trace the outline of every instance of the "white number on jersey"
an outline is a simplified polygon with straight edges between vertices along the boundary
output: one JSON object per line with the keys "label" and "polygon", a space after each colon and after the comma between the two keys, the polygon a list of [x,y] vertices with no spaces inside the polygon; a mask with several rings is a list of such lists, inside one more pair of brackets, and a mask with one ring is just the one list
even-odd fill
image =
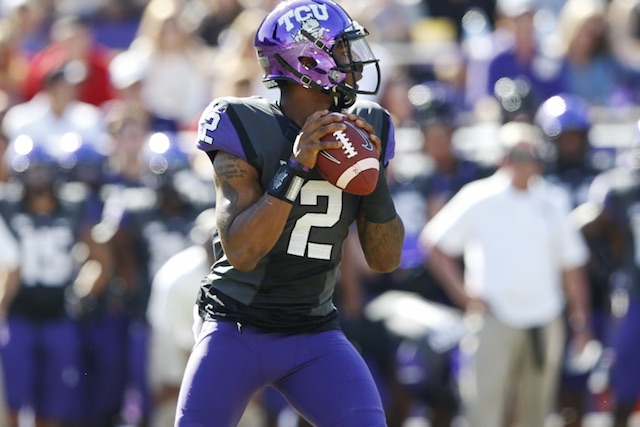
{"label": "white number on jersey", "polygon": [[21,266],[21,274],[23,283],[27,286],[34,286],[38,284],[55,287],[65,285],[74,278],[75,270],[75,264],[71,251],[73,243],[74,245],[72,231],[68,227],[56,226],[40,228],[36,228],[29,224],[25,224],[18,229],[20,236],[22,261]]}
{"label": "white number on jersey", "polygon": [[199,121],[198,140],[205,143],[209,144],[213,144],[213,138],[212,134],[217,128],[221,119],[220,112],[215,105],[205,111]]}
{"label": "white number on jersey", "polygon": [[312,227],[319,227],[328,228],[333,226],[339,221],[342,210],[342,191],[326,181],[314,180],[306,183],[302,188],[300,194],[300,205],[317,205],[319,197],[324,196],[328,197],[328,205],[327,212],[321,213],[307,213],[297,220],[291,234],[287,252],[292,255],[301,256],[306,256],[310,258],[325,260],[330,260],[333,245],[309,242],[309,238],[310,232]]}

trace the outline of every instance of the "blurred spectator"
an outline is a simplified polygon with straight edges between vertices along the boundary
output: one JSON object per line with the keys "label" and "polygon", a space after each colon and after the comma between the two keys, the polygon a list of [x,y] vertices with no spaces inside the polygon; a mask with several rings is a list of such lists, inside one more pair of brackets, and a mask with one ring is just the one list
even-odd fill
{"label": "blurred spectator", "polygon": [[83,74],[78,91],[78,100],[97,106],[112,98],[113,94],[108,75],[108,64],[111,59],[111,52],[104,46],[97,44],[94,39],[91,25],[83,18],[76,16],[62,16],[55,21],[51,29],[51,44],[31,58],[24,84],[24,97],[29,100],[38,93],[43,87],[44,80],[49,73],[66,63],[72,62],[77,64],[78,72]]}
{"label": "blurred spectator", "polygon": [[268,90],[262,82],[262,73],[259,65],[255,58],[255,49],[253,45],[255,36],[255,31],[266,14],[262,9],[251,8],[241,12],[230,25],[221,39],[213,61],[211,67],[213,85],[211,94],[213,98],[224,96],[258,95],[267,98],[274,98],[273,91]]}
{"label": "blurred spectator", "polygon": [[198,38],[202,40],[207,46],[216,47],[221,43],[221,36],[226,36],[225,33],[236,19],[245,9],[239,0],[196,0],[191,7],[198,10],[199,15],[202,16],[196,31]]}
{"label": "blurred spectator", "polygon": [[50,29],[52,17],[52,8],[47,7],[47,3],[37,0],[8,0],[1,3],[2,16],[7,19],[15,36],[17,49],[28,58],[46,48],[50,42]]}
{"label": "blurred spectator", "polygon": [[528,123],[533,123],[536,111],[533,99],[532,89],[528,81],[519,77],[514,79],[507,77],[502,77],[496,83],[494,89],[494,95],[499,103],[500,111],[500,122],[504,124],[511,121],[520,121]]}
{"label": "blurred spectator", "polygon": [[[539,41],[537,37],[534,18],[537,10],[534,0],[502,0],[497,3],[499,18],[493,40],[494,55],[487,64],[487,73],[484,90],[486,95],[492,96],[499,80],[505,77],[524,80],[530,86],[534,111],[546,99],[556,94],[566,90],[567,78],[567,66],[565,60],[561,57],[553,57],[540,48]],[[484,83],[470,80],[468,84],[473,85]],[[467,88],[473,93],[474,88]],[[479,100],[474,100],[475,105]]]}
{"label": "blurred spectator", "polygon": [[134,39],[140,22],[142,12],[146,1],[139,0],[135,1],[127,0],[102,0],[92,12],[87,14],[93,30],[94,38],[98,44],[102,45],[114,52],[119,52],[127,49]]}
{"label": "blurred spectator", "polygon": [[636,0],[610,0],[608,17],[610,26],[613,52],[618,60],[636,73],[640,72],[640,1]]}
{"label": "blurred spectator", "polygon": [[[499,427],[504,419],[508,393],[515,390],[515,419],[519,426],[541,427],[552,412],[562,354],[564,331],[562,313],[566,300],[575,332],[574,345],[581,350],[589,339],[587,320],[586,291],[582,268],[588,258],[588,251],[577,229],[568,222],[568,206],[559,202],[558,190],[541,180],[539,152],[541,142],[535,128],[527,123],[511,122],[502,126],[498,137],[506,155],[500,169],[492,176],[466,185],[443,208],[424,229],[421,239],[431,252],[430,266],[454,302],[467,312],[470,332],[461,344],[460,390],[468,422],[475,427]],[[464,273],[456,259],[464,255]],[[563,295],[563,281],[566,299]]]}
{"label": "blurred spectator", "polygon": [[455,194],[466,184],[489,175],[491,171],[471,160],[465,159],[453,144],[453,135],[458,126],[460,108],[454,92],[445,84],[432,83],[413,87],[410,92],[410,97],[415,108],[417,120],[422,129],[424,153],[431,160],[433,168],[429,176],[425,191],[428,208],[428,217],[432,218],[443,206]]}
{"label": "blurred spectator", "polygon": [[17,45],[17,38],[9,22],[5,19],[0,20],[0,101],[3,105],[0,108],[3,110],[18,103],[23,101],[22,92],[22,87],[28,64],[28,60],[26,56]]}
{"label": "blurred spectator", "polygon": [[6,114],[6,110],[0,112],[0,174],[0,188],[3,188],[5,183],[9,180],[10,174],[10,167],[4,160],[6,152],[9,147],[10,140],[9,139],[2,129],[2,120],[4,120],[4,115]]}
{"label": "blurred spectator", "polygon": [[491,0],[422,0],[421,2],[425,10],[425,15],[434,18],[444,18],[450,21],[455,27],[457,31],[457,37],[458,41],[462,41],[463,37],[463,18],[470,9],[481,10],[488,19],[489,27],[494,28],[495,12],[495,1]]}
{"label": "blurred spectator", "polygon": [[610,31],[607,15],[607,4],[602,0],[569,0],[563,8],[559,18],[558,28],[560,48],[568,63],[568,70],[567,91],[582,98],[593,105],[608,106],[620,106],[628,105],[633,99],[626,82],[627,76],[622,65],[614,54],[611,46]]}
{"label": "blurred spectator", "polygon": [[108,132],[110,138],[109,149],[109,170],[118,177],[114,180],[119,184],[127,186],[139,186],[143,170],[143,166],[139,160],[140,154],[150,133],[148,118],[144,110],[135,105],[122,105],[117,108],[110,109],[105,118]]}
{"label": "blurred spectator", "polygon": [[375,28],[370,37],[378,43],[396,43],[409,42],[411,35],[411,30],[413,26],[422,16],[418,3],[393,0],[371,0],[367,1],[355,0],[346,0],[350,2],[345,7],[352,11],[354,19],[366,28],[370,29]]}
{"label": "blurred spectator", "polygon": [[143,54],[135,50],[126,50],[116,55],[111,62],[109,66],[110,79],[113,86],[116,91],[114,99],[102,105],[102,107],[108,116],[111,110],[135,109],[147,116],[147,120],[152,131],[165,132],[178,132],[179,128],[179,124],[174,118],[162,117],[150,110],[147,106],[143,97],[143,87],[149,72],[149,62],[147,57]]}
{"label": "blurred spectator", "polygon": [[179,128],[185,128],[195,119],[210,100],[210,92],[211,83],[206,77],[205,69],[211,66],[212,56],[185,25],[181,6],[177,0],[151,0],[144,11],[138,32],[130,48],[146,56],[148,63],[147,74],[142,86],[142,97],[148,109],[155,115],[173,120],[178,123]]}
{"label": "blurred spectator", "polygon": [[407,75],[406,71],[402,69],[398,69],[395,73],[386,79],[386,83],[378,97],[380,104],[384,106],[388,111],[393,121],[394,127],[399,128],[409,126],[415,126],[415,119],[414,108],[409,99],[409,90],[415,84],[411,77]]}
{"label": "blurred spectator", "polygon": [[104,130],[103,116],[98,108],[90,104],[82,102],[77,99],[78,87],[84,77],[83,67],[78,62],[70,62],[48,72],[44,79],[44,88],[29,101],[11,107],[7,112],[2,123],[4,131],[10,139],[14,139],[21,134],[26,134],[43,144],[55,154],[60,150],[59,141],[64,134],[74,132],[79,133],[82,139],[96,145],[101,143]]}

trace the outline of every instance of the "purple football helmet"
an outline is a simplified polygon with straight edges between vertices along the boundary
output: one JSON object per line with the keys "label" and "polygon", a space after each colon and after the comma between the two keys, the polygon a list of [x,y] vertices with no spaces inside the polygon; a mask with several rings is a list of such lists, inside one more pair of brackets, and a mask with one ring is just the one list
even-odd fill
{"label": "purple football helmet", "polygon": [[28,135],[20,135],[13,141],[12,141],[5,154],[5,161],[9,168],[13,181],[21,184],[25,191],[34,191],[39,192],[51,190],[59,178],[57,163],[55,157],[48,152],[43,145],[34,141]]}
{"label": "purple football helmet", "polygon": [[590,109],[588,103],[580,97],[569,94],[559,94],[547,99],[539,108],[534,119],[547,137],[552,139],[556,138],[561,134],[568,131],[588,132],[592,125],[590,114]]}
{"label": "purple football helmet", "polygon": [[[282,81],[290,81],[305,87],[317,89],[333,96],[337,107],[342,108],[350,106],[355,102],[357,94],[373,95],[377,93],[380,85],[380,70],[378,62],[365,39],[368,33],[364,28],[350,18],[343,8],[330,0],[288,0],[281,3],[265,17],[256,34],[255,42],[259,63],[264,71],[263,80],[268,88],[277,87]],[[353,82],[357,81],[356,75],[364,71],[366,65],[374,65],[376,71],[375,88],[368,90],[347,84],[345,80],[349,74],[353,75]]]}

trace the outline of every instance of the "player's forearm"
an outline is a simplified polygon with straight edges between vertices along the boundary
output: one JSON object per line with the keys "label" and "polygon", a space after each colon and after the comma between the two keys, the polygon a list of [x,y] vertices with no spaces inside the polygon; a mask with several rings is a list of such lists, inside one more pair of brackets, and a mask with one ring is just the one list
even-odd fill
{"label": "player's forearm", "polygon": [[280,237],[291,209],[291,205],[265,194],[261,197],[255,203],[233,218],[228,227],[220,232],[225,253],[230,263],[236,268],[243,271],[252,271],[259,261],[270,252]]}
{"label": "player's forearm", "polygon": [[565,294],[568,306],[568,317],[569,325],[573,332],[580,332],[589,328],[590,307],[587,280],[584,268],[581,267],[567,270],[563,272]]}
{"label": "player's forearm", "polygon": [[393,200],[388,187],[384,170],[381,170],[375,190],[370,194],[362,198],[360,210],[357,220],[358,232],[362,248],[366,259],[371,269],[378,272],[387,272],[392,271],[400,265],[401,255],[404,238],[404,225],[396,212]]}
{"label": "player's forearm", "polygon": [[0,315],[3,315],[7,313],[20,287],[20,273],[18,269],[12,269],[14,270],[0,272]]}
{"label": "player's forearm", "polygon": [[404,241],[404,227],[399,215],[387,222],[383,223],[368,222],[362,214],[358,221],[358,233],[365,258],[370,268],[377,272],[389,272],[395,270],[400,264],[403,241]]}
{"label": "player's forearm", "polygon": [[252,271],[257,264],[274,246],[281,234],[291,209],[291,204],[267,194],[260,184],[258,172],[251,165],[235,156],[221,152],[214,158],[214,181],[216,188],[216,224],[227,259],[236,268],[243,271]]}
{"label": "player's forearm", "polygon": [[431,246],[431,250],[429,258],[427,262],[427,266],[437,280],[443,287],[445,292],[454,303],[463,309],[466,309],[470,298],[465,289],[464,278],[462,269],[458,263],[457,260],[442,251],[436,246]]}

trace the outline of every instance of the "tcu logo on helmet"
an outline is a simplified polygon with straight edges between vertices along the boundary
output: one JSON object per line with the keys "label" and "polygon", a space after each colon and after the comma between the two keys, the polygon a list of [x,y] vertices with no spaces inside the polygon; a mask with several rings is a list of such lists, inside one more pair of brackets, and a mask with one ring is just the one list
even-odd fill
{"label": "tcu logo on helmet", "polygon": [[[305,20],[301,22],[302,28],[304,30],[316,39],[320,38],[324,31],[323,27],[322,27],[318,20],[313,17],[309,16]],[[307,37],[301,32],[303,31],[298,31],[293,37],[296,42],[305,41],[307,40]]]}
{"label": "tcu logo on helmet", "polygon": [[[288,11],[278,19],[278,25],[284,25],[287,32],[291,31],[294,27],[292,19],[300,23],[313,26],[317,28],[321,27],[318,21],[326,21],[330,18],[327,10],[327,6],[323,4],[311,4],[300,6],[290,11]],[[316,20],[315,24],[312,22],[306,23],[310,20]]]}

